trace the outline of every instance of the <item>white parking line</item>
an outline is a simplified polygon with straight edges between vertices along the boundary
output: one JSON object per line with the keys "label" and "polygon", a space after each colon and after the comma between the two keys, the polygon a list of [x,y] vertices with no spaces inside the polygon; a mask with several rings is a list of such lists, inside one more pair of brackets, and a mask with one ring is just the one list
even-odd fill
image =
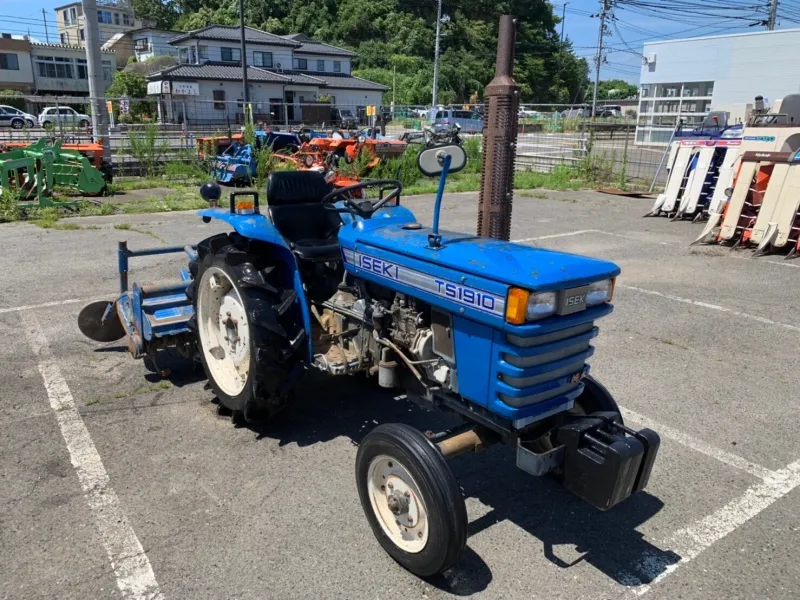
{"label": "white parking line", "polygon": [[29,305],[13,307],[0,308],[0,314],[30,310],[78,303],[89,302],[106,298],[88,298],[86,299],[68,299],[59,301],[55,301],[34,305]]}
{"label": "white parking line", "polygon": [[164,596],[160,590],[150,563],[139,540],[130,524],[117,496],[110,484],[108,475],[87,429],[76,407],[70,390],[51,351],[39,321],[33,312],[21,312],[26,334],[35,354],[40,361],[38,368],[42,376],[52,410],[55,416],[83,490],[101,536],[123,598],[127,600],[163,600]]}
{"label": "white parking line", "polygon": [[535,241],[549,239],[572,236],[589,233],[596,232],[599,230],[580,230],[557,234],[548,235],[512,240],[510,241],[513,243],[522,243],[531,241]]}
{"label": "white parking line", "polygon": [[[773,476],[750,487],[740,496],[706,517],[672,535],[665,545],[681,557],[677,563],[665,564],[664,559],[654,554],[643,556],[632,571],[619,574],[619,580],[635,586],[631,590],[637,595],[642,595],[676,571],[681,565],[685,565],[711,546],[721,540],[777,501],[800,486],[800,461],[796,461],[785,468],[775,472]],[[644,575],[643,579],[650,582],[645,584],[639,576],[633,573]]]}
{"label": "white parking line", "polygon": [[769,325],[773,325],[797,332],[800,332],[800,326],[797,326],[776,321],[763,317],[746,313],[722,306],[663,293],[638,287],[621,284],[617,284],[616,288],[626,289],[678,302],[727,313],[747,319]]}
{"label": "white parking line", "polygon": [[621,406],[621,411],[624,419],[633,421],[640,425],[654,430],[663,438],[667,438],[677,442],[693,450],[715,459],[730,466],[741,470],[763,480],[768,480],[776,476],[776,472],[731,453],[716,447],[690,435],[637,413]]}

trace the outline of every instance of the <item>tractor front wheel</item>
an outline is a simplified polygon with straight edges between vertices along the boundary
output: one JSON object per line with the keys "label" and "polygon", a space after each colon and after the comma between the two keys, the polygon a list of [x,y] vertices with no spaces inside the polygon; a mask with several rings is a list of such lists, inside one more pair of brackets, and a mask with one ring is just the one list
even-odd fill
{"label": "tractor front wheel", "polygon": [[435,445],[416,429],[403,424],[384,424],[373,429],[363,440],[358,450],[356,462],[356,478],[361,504],[375,536],[386,552],[403,567],[421,577],[431,576],[452,567],[457,561],[466,544],[468,521],[463,495],[444,457]]}
{"label": "tractor front wheel", "polygon": [[222,405],[231,411],[233,422],[256,421],[270,416],[282,408],[288,392],[288,385],[293,369],[302,360],[300,350],[305,333],[294,309],[295,291],[281,289],[274,275],[277,267],[268,265],[258,255],[248,252],[248,241],[235,235],[221,234],[198,244],[198,260],[189,269],[195,274],[193,283],[187,291],[194,305],[200,359],[209,380],[210,387]]}

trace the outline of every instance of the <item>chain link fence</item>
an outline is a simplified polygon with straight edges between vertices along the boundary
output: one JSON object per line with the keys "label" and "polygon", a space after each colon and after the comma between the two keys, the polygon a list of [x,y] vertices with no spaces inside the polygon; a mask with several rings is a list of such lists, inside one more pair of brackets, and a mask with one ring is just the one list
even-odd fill
{"label": "chain link fence", "polygon": [[[517,169],[544,172],[567,168],[597,186],[639,190],[650,188],[668,144],[661,146],[636,144],[636,121],[631,115],[588,118],[586,109],[563,105],[526,105],[520,108],[516,159]],[[198,167],[206,157],[202,151],[209,139],[216,138],[221,146],[241,138],[245,110],[242,102],[189,97],[172,99],[153,97],[146,99],[106,98],[111,126],[109,134],[110,158],[117,175],[142,175],[155,163],[165,164],[171,161],[198,161]],[[313,130],[327,135],[335,131],[399,138],[426,127],[441,128],[459,124],[463,137],[482,135],[485,108],[480,104],[444,106],[434,111],[424,106],[387,106],[276,100],[272,102],[250,104],[256,128],[290,131]],[[75,145],[92,143],[90,99],[71,97],[13,96],[16,106],[30,115],[23,129],[0,127],[0,144],[17,145],[48,137]],[[663,184],[666,177],[663,167],[658,174],[656,185]],[[144,165],[141,156],[143,146],[149,157]],[[0,104],[8,103],[1,97]]]}

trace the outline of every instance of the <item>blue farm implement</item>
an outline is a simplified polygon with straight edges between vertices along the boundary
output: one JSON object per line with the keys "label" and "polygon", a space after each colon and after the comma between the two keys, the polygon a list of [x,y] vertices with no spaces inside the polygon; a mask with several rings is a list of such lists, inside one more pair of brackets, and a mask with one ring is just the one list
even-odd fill
{"label": "blue farm implement", "polygon": [[[463,423],[454,429],[426,434],[405,424],[380,424],[362,439],[356,456],[356,486],[364,513],[378,542],[401,566],[424,578],[453,567],[467,544],[468,523],[464,496],[446,459],[502,442],[512,447],[520,469],[537,476],[548,474],[598,509],[608,510],[646,487],[659,447],[659,436],[648,428],[637,432],[625,425],[614,397],[588,371],[598,321],[612,312],[612,298],[619,267],[611,262],[439,229],[445,178],[466,166],[466,153],[459,145],[441,145],[423,149],[416,158],[423,175],[440,177],[431,228],[420,223],[400,201],[402,185],[396,180],[371,180],[336,189],[316,170],[272,172],[267,181],[268,206],[260,206],[258,192],[236,193],[220,208],[221,188],[215,183],[204,184],[200,193],[211,205],[198,213],[206,223],[214,219],[230,226],[230,232],[213,235],[186,249],[189,264],[173,285],[127,287],[128,258],[183,249],[132,252],[120,246],[121,293],[115,301],[90,304],[80,313],[79,326],[88,337],[101,342],[125,338],[133,357],[154,357],[160,349],[175,347],[201,364],[221,409],[241,424],[273,419],[272,427],[280,427],[279,411],[293,405],[290,390],[306,370],[318,370],[332,377],[359,374],[430,409],[454,412]],[[508,121],[492,115],[517,115],[509,85],[504,88],[512,101],[499,107],[490,84],[487,139],[505,152],[496,123]],[[500,37],[508,40],[514,20],[503,16]],[[510,69],[514,60],[506,55],[497,68]],[[494,226],[503,220],[492,214],[481,222]]]}
{"label": "blue farm implement", "polygon": [[296,151],[303,144],[297,134],[291,133],[268,131],[257,131],[255,149],[250,143],[234,142],[221,154],[216,157],[213,167],[213,177],[218,183],[231,184],[237,186],[249,185],[255,176],[257,168],[257,151],[262,148],[270,148],[272,152]]}

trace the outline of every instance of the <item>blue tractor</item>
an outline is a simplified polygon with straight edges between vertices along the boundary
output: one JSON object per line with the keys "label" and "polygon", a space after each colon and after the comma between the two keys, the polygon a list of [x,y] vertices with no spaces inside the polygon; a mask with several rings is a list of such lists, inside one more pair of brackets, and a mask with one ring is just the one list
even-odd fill
{"label": "blue tractor", "polygon": [[269,146],[273,152],[280,152],[284,151],[295,152],[300,148],[302,141],[298,135],[290,132],[264,131],[255,131],[256,144],[255,149],[251,144],[234,142],[221,154],[216,157],[213,166],[213,176],[215,181],[219,183],[232,184],[238,187],[249,185],[256,174],[257,165],[256,154],[257,150]]}
{"label": "blue tractor", "polygon": [[309,368],[334,376],[368,373],[381,387],[398,389],[426,407],[457,413],[463,425],[450,431],[425,434],[405,424],[380,424],[361,441],[356,460],[356,481],[362,507],[379,543],[400,565],[420,576],[430,576],[454,565],[466,544],[468,520],[462,493],[445,459],[501,442],[514,446],[519,467],[536,476],[548,474],[600,510],[607,510],[646,486],[660,443],[656,432],[627,428],[612,395],[588,373],[597,320],[609,314],[618,267],[610,262],[438,229],[445,176],[464,167],[467,157],[459,145],[428,147],[419,154],[418,166],[427,176],[441,175],[432,227],[423,226],[400,202],[401,183],[391,180],[368,181],[335,190],[316,171],[271,173],[267,188],[268,207],[260,206],[257,193],[231,193],[229,206],[219,207],[220,187],[206,183],[200,191],[211,206],[199,212],[204,221],[223,220],[233,229],[185,248],[190,261],[177,284],[127,288],[128,258],[182,249],[132,251],[120,243],[121,296],[115,301],[89,304],[78,317],[82,332],[99,342],[126,338],[133,357],[154,359],[158,350],[173,346],[202,363],[211,390],[236,421],[252,422],[273,417],[290,402],[292,384]]}

